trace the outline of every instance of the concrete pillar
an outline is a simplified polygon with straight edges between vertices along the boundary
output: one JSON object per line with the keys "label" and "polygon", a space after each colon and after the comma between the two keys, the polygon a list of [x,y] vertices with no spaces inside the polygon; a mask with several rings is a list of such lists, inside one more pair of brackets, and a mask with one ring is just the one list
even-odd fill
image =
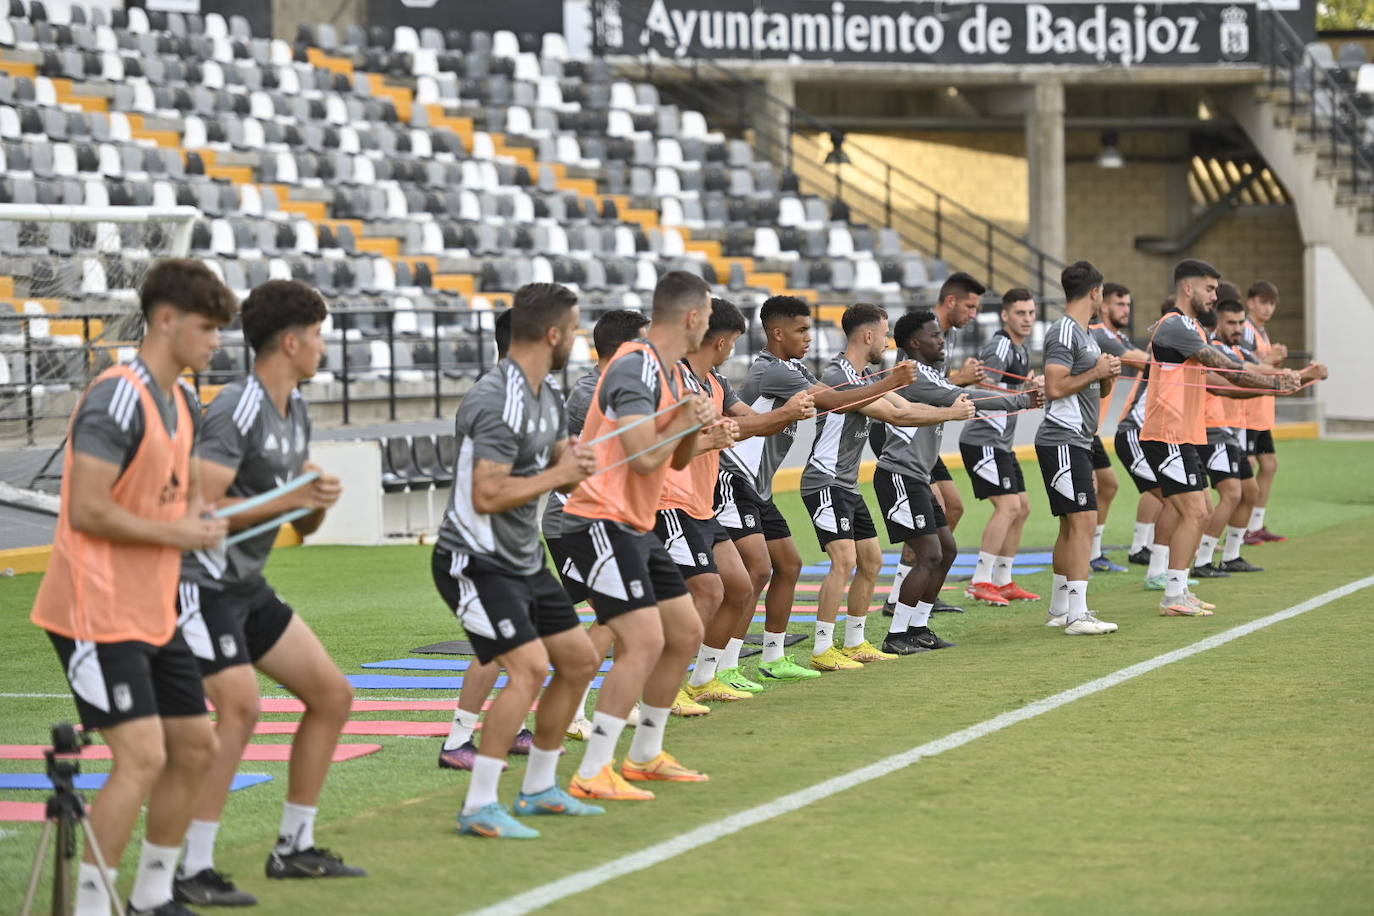
{"label": "concrete pillar", "polygon": [[789,117],[788,106],[794,106],[796,98],[795,81],[788,73],[774,71],[770,72],[764,83],[764,88],[772,100],[763,106],[765,113],[757,122],[757,131],[759,135],[759,146],[780,168],[789,165],[787,154],[790,147],[788,132]]}
{"label": "concrete pillar", "polygon": [[1064,122],[1065,107],[1063,84],[1058,79],[1050,78],[1036,83],[1031,94],[1031,106],[1025,122],[1029,188],[1029,222],[1031,243],[1050,255],[1066,261],[1066,179]]}

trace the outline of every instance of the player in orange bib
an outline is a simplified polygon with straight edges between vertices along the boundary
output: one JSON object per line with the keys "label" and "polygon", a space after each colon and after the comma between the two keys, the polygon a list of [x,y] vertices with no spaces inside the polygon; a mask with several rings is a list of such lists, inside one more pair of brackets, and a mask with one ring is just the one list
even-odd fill
{"label": "player in orange bib", "polygon": [[[718,419],[710,399],[689,392],[683,380],[677,361],[700,346],[710,316],[710,289],[698,276],[673,270],[660,279],[653,296],[653,319],[646,339],[624,342],[601,375],[583,428],[582,441],[595,449],[597,472],[579,485],[564,507],[560,573],[566,581],[586,590],[599,621],[611,627],[617,648],[616,660],[601,689],[584,757],[569,790],[574,796],[615,800],[651,800],[654,793],[631,786],[630,781],[705,782],[707,775],[684,766],[662,748],[665,728],[687,666],[701,641],[702,625],[680,571],[654,532],[662,492],[669,472],[687,467],[697,449],[698,431]],[[634,740],[620,773],[613,766],[616,745],[634,701],[644,696]]]}
{"label": "player in orange bib", "polygon": [[1220,275],[1216,268],[1200,260],[1186,259],[1175,267],[1175,308],[1160,319],[1153,329],[1149,350],[1152,361],[1145,416],[1140,436],[1141,447],[1155,474],[1166,505],[1157,522],[1153,554],[1167,551],[1165,593],[1159,612],[1166,616],[1209,616],[1214,608],[1188,590],[1188,575],[1210,507],[1205,492],[1205,477],[1198,449],[1206,446],[1205,392],[1208,384],[1208,369],[1218,369],[1230,385],[1263,389],[1294,390],[1299,382],[1296,374],[1286,370],[1243,369],[1243,364],[1209,345],[1198,317],[1213,312]]}
{"label": "player in orange bib", "polygon": [[[111,884],[141,807],[147,806],[146,836],[129,903],[128,913],[187,914],[173,899],[172,879],[202,779],[217,749],[195,657],[177,627],[176,597],[183,551],[214,548],[225,538],[227,522],[206,518],[191,455],[201,413],[196,394],[179,376],[188,369],[204,372],[219,344],[219,329],[233,319],[238,307],[233,295],[200,261],[176,259],[160,262],[148,272],[140,293],[146,333],[134,361],[107,369],[87,388],[72,417],[66,449],[60,509],[51,560],[30,617],[47,632],[64,666],[84,728],[99,732],[115,763],[89,814]],[[77,915],[109,914],[112,904],[93,849],[88,848],[78,871]]]}

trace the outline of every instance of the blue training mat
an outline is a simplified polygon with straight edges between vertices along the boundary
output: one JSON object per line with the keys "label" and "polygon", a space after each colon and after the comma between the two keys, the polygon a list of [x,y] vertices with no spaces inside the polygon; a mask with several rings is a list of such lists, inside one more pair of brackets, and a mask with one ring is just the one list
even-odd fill
{"label": "blue training mat", "polygon": [[[434,677],[387,675],[348,675],[347,679],[355,689],[376,690],[431,689],[455,691],[462,687],[463,677],[442,676]],[[494,686],[498,688],[505,686],[509,679],[504,675],[500,675]],[[592,683],[592,688],[599,688],[603,679],[597,676]]]}
{"label": "blue training mat", "polygon": [[[360,667],[371,669],[409,670],[416,671],[466,671],[473,664],[473,660],[463,659],[400,658],[382,661],[365,663]],[[610,671],[611,661],[604,661],[600,669],[603,672]]]}
{"label": "blue training mat", "polygon": [[[25,773],[2,773],[0,777],[0,789],[29,790],[48,790],[53,787],[45,774]],[[273,780],[273,775],[261,773],[239,773],[234,776],[230,790],[235,791]],[[74,779],[75,788],[81,790],[97,790],[103,787],[108,778],[109,773],[85,773],[77,775]]]}

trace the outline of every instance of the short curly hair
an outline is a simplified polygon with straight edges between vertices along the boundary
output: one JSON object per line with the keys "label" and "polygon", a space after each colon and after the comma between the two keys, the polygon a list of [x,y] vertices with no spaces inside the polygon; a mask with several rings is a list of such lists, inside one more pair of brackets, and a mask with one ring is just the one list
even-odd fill
{"label": "short curly hair", "polygon": [[301,281],[276,279],[268,281],[253,289],[242,304],[242,324],[244,336],[255,353],[260,354],[273,348],[279,343],[282,332],[291,328],[308,326],[323,321],[328,314],[328,308],[321,294],[313,287]]}
{"label": "short curly hair", "polygon": [[159,305],[168,305],[179,311],[203,315],[223,326],[232,322],[240,309],[234,293],[202,261],[186,258],[163,259],[152,266],[146,274],[140,287],[140,307],[145,320],[149,318],[153,309]]}

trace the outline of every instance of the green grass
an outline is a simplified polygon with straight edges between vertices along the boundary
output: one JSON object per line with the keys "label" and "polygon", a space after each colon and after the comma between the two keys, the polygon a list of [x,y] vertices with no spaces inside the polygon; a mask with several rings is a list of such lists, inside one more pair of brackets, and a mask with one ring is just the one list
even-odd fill
{"label": "green grass", "polygon": [[[1076,703],[560,904],[558,912],[613,912],[658,895],[684,914],[735,908],[814,912],[861,907],[879,912],[1038,913],[1213,911],[1241,913],[1366,912],[1374,889],[1374,810],[1368,737],[1374,718],[1374,664],[1365,621],[1374,593],[1369,590]],[[1205,586],[1220,612],[1207,620],[1162,619],[1133,572],[1093,579],[1092,605],[1123,629],[1109,638],[1075,641],[1042,627],[1043,603],[938,618],[937,627],[961,648],[790,686],[670,727],[671,749],[714,776],[707,786],[667,786],[652,805],[615,807],[604,819],[547,823],[543,840],[515,846],[454,837],[451,820],[468,777],[434,767],[435,740],[349,738],[384,743],[383,753],[336,766],[323,798],[319,840],[374,872],[365,882],[268,885],[260,869],[277,821],[286,765],[245,764],[279,779],[232,796],[220,840],[220,864],[263,899],[259,913],[460,912],[586,868],[1295,603],[1374,571],[1368,531],[1374,512],[1374,444],[1294,442],[1281,444],[1282,472],[1269,524],[1294,540],[1246,552],[1270,572]],[[280,552],[269,571],[276,586],[315,627],[345,670],[459,633],[430,585],[426,548],[308,548]],[[25,619],[37,576],[0,581],[0,692],[63,693],[66,684],[46,640]],[[48,723],[74,715],[67,699],[0,699],[0,743],[45,743]],[[0,840],[0,913],[14,910],[38,830],[8,824]],[[1034,508],[1024,543],[1047,546],[1055,536],[1036,468],[1026,467]],[[798,498],[780,497],[808,562],[820,556]],[[1124,490],[1107,533],[1108,543],[1128,543],[1135,500]],[[966,496],[969,510],[957,534],[962,545],[974,545],[987,510]],[[1023,580],[1034,591],[1049,586],[1044,572]],[[503,784],[508,797],[522,768],[517,762]],[[39,800],[39,793],[0,793],[0,798]],[[8,762],[7,771],[31,770],[34,764]]]}

